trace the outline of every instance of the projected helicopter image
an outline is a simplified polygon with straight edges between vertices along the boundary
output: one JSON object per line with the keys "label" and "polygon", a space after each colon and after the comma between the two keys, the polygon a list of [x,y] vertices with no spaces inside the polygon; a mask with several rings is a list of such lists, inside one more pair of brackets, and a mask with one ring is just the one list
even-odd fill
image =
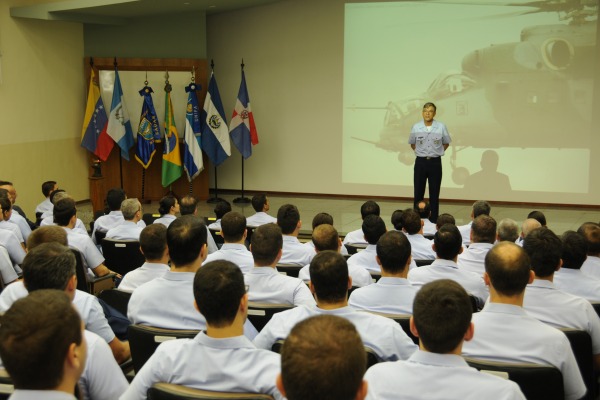
{"label": "projected helicopter image", "polygon": [[[509,12],[488,18],[512,18],[511,21],[519,21],[520,16],[535,14],[554,15],[555,23],[517,26],[513,42],[493,42],[493,33],[488,34],[489,44],[463,53],[460,67],[440,73],[423,92],[416,91],[398,101],[389,101],[386,106],[370,107],[345,103],[346,109],[357,113],[369,109],[385,110],[383,125],[378,133],[352,134],[351,140],[369,143],[379,149],[395,153],[402,164],[411,166],[414,162],[414,154],[407,143],[408,135],[413,124],[421,119],[422,105],[429,100],[435,102],[439,111],[435,117],[449,126],[453,141],[449,149],[453,183],[458,187],[494,176],[499,184],[510,190],[509,180],[495,170],[498,165],[498,148],[589,149],[591,140],[591,124],[596,48],[596,32],[598,0],[553,0],[512,3],[483,1],[475,2],[431,1],[419,2],[479,7],[503,7]],[[461,152],[466,149],[480,149],[481,159],[479,165],[461,166]]]}

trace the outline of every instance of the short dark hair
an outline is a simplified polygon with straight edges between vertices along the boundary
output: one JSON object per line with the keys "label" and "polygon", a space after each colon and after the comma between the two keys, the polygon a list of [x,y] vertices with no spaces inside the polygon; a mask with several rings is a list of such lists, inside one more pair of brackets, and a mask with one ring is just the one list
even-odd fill
{"label": "short dark hair", "polygon": [[207,237],[206,226],[198,218],[188,215],[179,217],[172,222],[167,229],[167,243],[169,250],[170,259],[176,267],[180,267],[189,265],[197,259],[201,252],[202,247],[206,245],[207,241]]}
{"label": "short dark hair", "polygon": [[519,235],[519,228],[517,223],[513,220],[509,218],[505,218],[498,223],[497,230],[498,241],[507,241],[514,242],[518,239]]}
{"label": "short dark hair", "polygon": [[491,210],[491,206],[489,202],[481,200],[477,200],[473,205],[472,208],[473,214],[473,218],[475,218],[479,216],[480,215],[489,215]]}
{"label": "short dark hair", "polygon": [[366,367],[366,355],[362,340],[354,325],[346,319],[332,315],[320,315],[305,319],[294,326],[283,345],[281,353],[281,373],[283,386],[288,400],[302,400],[306,399],[319,400],[331,399],[348,400],[355,399],[362,382]]}
{"label": "short dark hair", "polygon": [[49,390],[58,387],[64,377],[64,363],[71,344],[82,345],[83,333],[79,314],[72,305],[70,300],[66,293],[56,290],[40,290],[16,301],[1,318],[0,331],[0,356],[4,365],[12,380],[16,389],[35,390]]}
{"label": "short dark hair", "polygon": [[330,214],[323,212],[316,214],[313,218],[312,223],[312,227],[313,231],[317,226],[324,224],[334,225],[333,224],[333,218]]}
{"label": "short dark hair", "polygon": [[376,249],[377,255],[380,260],[382,269],[393,274],[401,272],[406,268],[408,260],[411,255],[411,245],[407,238],[403,233],[396,231],[390,231],[383,234],[377,243]]}
{"label": "short dark hair", "polygon": [[106,203],[110,211],[116,211],[120,210],[121,204],[126,198],[126,195],[124,190],[120,188],[111,188],[107,193],[106,199]]}
{"label": "short dark hair", "polygon": [[416,234],[420,231],[422,226],[422,222],[420,217],[417,211],[411,208],[404,210],[403,214],[401,219],[403,228],[408,234],[412,235]]}
{"label": "short dark hair", "polygon": [[529,257],[525,251],[519,246],[512,242],[504,241],[497,244],[486,254],[485,261],[485,270],[489,277],[491,284],[498,293],[507,296],[514,296],[523,292],[528,284],[531,270]]}
{"label": "short dark hair", "polygon": [[592,222],[585,222],[578,228],[577,232],[582,234],[585,237],[588,248],[588,255],[596,256],[600,255],[600,224]]}
{"label": "short dark hair", "polygon": [[497,224],[494,218],[493,218],[488,215],[480,215],[474,219],[471,228],[474,243],[487,243],[491,244],[495,243],[497,230]]}
{"label": "short dark hair", "polygon": [[456,225],[455,217],[448,213],[444,213],[439,215],[437,220],[436,223],[436,228],[438,231],[440,227],[446,224],[449,224]]}
{"label": "short dark hair", "polygon": [[370,200],[368,201],[367,201],[362,205],[360,210],[362,219],[364,219],[369,215],[373,215],[380,216],[380,206],[374,201]]}
{"label": "short dark hair", "polygon": [[53,212],[53,218],[55,223],[60,226],[67,226],[72,218],[77,213],[75,200],[69,197],[68,197],[60,200],[55,204]]}
{"label": "short dark hair", "polygon": [[253,196],[252,201],[252,205],[255,211],[258,212],[262,212],[264,207],[267,202],[267,198],[266,194],[262,193],[261,194],[257,194]]}
{"label": "short dark hair", "polygon": [[339,235],[336,229],[332,225],[328,224],[321,224],[314,228],[312,235],[312,241],[315,246],[316,251],[320,251],[329,250],[338,252],[339,246]]}
{"label": "short dark hair", "polygon": [[386,227],[384,221],[378,216],[373,215],[369,215],[364,218],[362,225],[362,230],[366,241],[371,245],[375,245],[379,239],[386,231]]}
{"label": "short dark hair", "polygon": [[435,251],[439,259],[453,260],[459,253],[462,246],[462,237],[460,232],[456,226],[451,224],[445,224],[438,229],[434,236]]}
{"label": "short dark hair", "polygon": [[141,231],[139,242],[144,256],[147,261],[153,261],[161,259],[167,246],[167,228],[162,224],[150,224]]}
{"label": "short dark hair", "polygon": [[229,243],[236,242],[240,241],[246,231],[246,218],[239,212],[232,211],[227,213],[222,217],[221,224],[221,228],[224,240]]}
{"label": "short dark hair", "polygon": [[327,250],[317,253],[313,258],[309,267],[309,272],[314,289],[318,300],[327,303],[331,303],[338,302],[347,298],[348,284],[348,276],[349,276],[347,263],[344,257],[340,253],[333,251]]}
{"label": "short dark hair", "polygon": [[0,207],[3,213],[11,211],[12,208],[12,204],[10,200],[7,196],[4,196],[0,195]]}
{"label": "short dark hair", "polygon": [[220,328],[230,326],[233,322],[237,314],[242,297],[246,294],[243,274],[237,265],[229,261],[223,260],[217,260],[205,264],[196,272],[193,285],[194,297],[200,312],[205,318],[209,325]]}
{"label": "short dark hair", "polygon": [[75,256],[69,248],[55,242],[44,243],[36,247],[27,253],[22,264],[24,284],[29,292],[41,289],[51,289],[64,290],[71,278],[75,275],[76,261]]}
{"label": "short dark hair", "polygon": [[267,266],[272,264],[275,260],[280,250],[282,249],[283,241],[282,235],[280,227],[272,223],[268,223],[260,226],[253,231],[250,250],[253,256],[255,265],[260,266]]}
{"label": "short dark hair", "polygon": [[283,204],[279,209],[277,215],[277,224],[281,229],[283,234],[288,235],[294,232],[300,219],[300,215],[298,209],[295,205],[289,204]]}
{"label": "short dark hair", "polygon": [[51,194],[54,188],[57,183],[56,181],[47,181],[42,183],[41,189],[44,196],[47,197]]}
{"label": "short dark hair", "polygon": [[416,294],[413,305],[413,319],[421,344],[430,352],[442,354],[450,353],[461,344],[470,325],[472,316],[472,306],[469,296],[463,287],[455,281],[447,279],[442,279],[425,284]]}
{"label": "short dark hair", "polygon": [[189,195],[187,195],[182,198],[181,197],[180,206],[180,214],[183,215],[189,215],[193,214],[196,210],[198,204],[198,200],[193,196]]}
{"label": "short dark hair", "polygon": [[550,276],[554,273],[560,262],[562,253],[562,243],[556,234],[549,229],[544,227],[540,227],[530,232],[525,238],[523,243],[523,247],[530,259],[532,269],[538,277],[546,277]]}
{"label": "short dark hair", "polygon": [[403,229],[402,220],[403,210],[396,210],[392,213],[391,220],[391,224],[393,225],[394,229],[399,231]]}
{"label": "short dark hair", "polygon": [[217,219],[222,219],[224,215],[232,211],[232,209],[231,204],[227,201],[223,200],[218,202],[215,206],[214,210],[213,210],[215,214]]}
{"label": "short dark hair", "polygon": [[570,230],[563,233],[561,237],[562,245],[563,243],[561,257],[563,261],[563,268],[579,270],[587,258],[587,244],[585,238],[582,234]]}
{"label": "short dark hair", "polygon": [[531,218],[537,220],[542,226],[546,226],[547,224],[546,218],[543,212],[535,210],[533,211],[532,211],[528,214],[527,218]]}
{"label": "short dark hair", "polygon": [[0,186],[13,186],[13,183],[9,181],[0,180]]}
{"label": "short dark hair", "polygon": [[162,198],[159,202],[159,208],[158,210],[159,214],[164,215],[169,214],[171,207],[174,207],[177,202],[177,199],[172,195],[167,195]]}
{"label": "short dark hair", "polygon": [[434,103],[430,102],[428,102],[424,104],[423,109],[424,111],[427,108],[431,107],[436,111],[437,109]]}
{"label": "short dark hair", "polygon": [[[417,204],[418,208],[416,211],[419,213],[420,218],[425,219],[429,218],[431,214],[430,203],[424,200],[422,200]],[[422,207],[420,206],[423,205]]]}
{"label": "short dark hair", "polygon": [[60,244],[64,246],[68,246],[67,231],[61,227],[54,225],[50,225],[48,226],[42,226],[32,231],[27,241],[27,246],[28,252],[40,245],[44,243],[55,242]]}

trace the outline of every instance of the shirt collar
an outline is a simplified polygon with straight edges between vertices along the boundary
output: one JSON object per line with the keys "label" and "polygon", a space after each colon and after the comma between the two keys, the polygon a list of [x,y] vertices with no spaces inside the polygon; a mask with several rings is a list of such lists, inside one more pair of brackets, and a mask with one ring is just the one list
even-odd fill
{"label": "shirt collar", "polygon": [[213,348],[222,349],[250,348],[254,349],[255,347],[249,339],[244,336],[238,336],[226,338],[215,338],[207,336],[205,332],[201,331],[195,336],[193,340],[201,345]]}
{"label": "shirt collar", "polygon": [[526,315],[525,311],[522,307],[515,305],[499,303],[488,301],[484,306],[481,312],[489,312],[506,314],[521,315]]}
{"label": "shirt collar", "polygon": [[393,277],[381,277],[377,282],[377,284],[390,285],[413,286],[412,285],[409,280],[405,278]]}
{"label": "shirt collar", "polygon": [[248,251],[245,245],[236,243],[224,243],[221,248],[220,250],[227,250]]}
{"label": "shirt collar", "polygon": [[453,354],[441,354],[429,352],[418,349],[409,357],[408,361],[421,364],[431,365],[447,367],[469,367],[465,360],[461,356]]}
{"label": "shirt collar", "polygon": [[147,262],[142,265],[142,268],[146,269],[155,270],[169,270],[170,268],[168,265],[160,263],[151,263]]}
{"label": "shirt collar", "polygon": [[532,287],[542,288],[549,289],[556,289],[552,281],[538,279],[534,279],[534,280],[531,284],[527,285],[527,288]]}
{"label": "shirt collar", "polygon": [[188,281],[193,282],[195,274],[196,273],[190,272],[179,272],[167,271],[163,277],[165,279],[172,281]]}
{"label": "shirt collar", "polygon": [[119,216],[123,216],[122,211],[118,210],[116,211],[110,211],[108,215]]}
{"label": "shirt collar", "polygon": [[471,249],[491,249],[494,245],[495,244],[485,243],[471,243],[467,249],[464,250],[467,251]]}
{"label": "shirt collar", "polygon": [[288,235],[282,235],[283,239],[283,242],[298,243],[300,243],[297,237]]}
{"label": "shirt collar", "polygon": [[456,269],[458,269],[458,264],[451,260],[439,259],[435,259],[430,266],[433,267],[450,267]]}
{"label": "shirt collar", "polygon": [[268,275],[273,275],[278,274],[277,268],[273,268],[268,266],[255,266],[250,270],[249,274]]}

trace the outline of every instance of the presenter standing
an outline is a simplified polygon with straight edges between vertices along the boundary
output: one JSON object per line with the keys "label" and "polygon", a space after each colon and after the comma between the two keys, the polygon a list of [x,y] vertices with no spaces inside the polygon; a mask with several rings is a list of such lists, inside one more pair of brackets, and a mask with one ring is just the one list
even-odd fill
{"label": "presenter standing", "polygon": [[442,167],[441,158],[444,154],[450,143],[451,139],[446,127],[444,124],[434,119],[436,112],[436,105],[428,101],[423,107],[422,114],[424,120],[413,125],[408,142],[415,152],[416,157],[414,169],[414,208],[417,208],[419,202],[424,198],[426,183],[429,182],[429,201],[431,209],[431,214],[430,221],[436,223],[439,213],[439,198],[442,176]]}

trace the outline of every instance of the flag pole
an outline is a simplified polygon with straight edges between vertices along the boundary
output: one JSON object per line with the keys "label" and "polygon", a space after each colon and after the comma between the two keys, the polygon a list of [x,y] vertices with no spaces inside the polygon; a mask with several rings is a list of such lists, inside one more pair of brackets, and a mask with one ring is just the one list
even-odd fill
{"label": "flag pole", "polygon": [[[216,203],[224,201],[224,200],[218,197],[218,189],[217,168],[218,168],[215,164],[214,168],[215,184],[214,192],[215,190],[215,196],[208,199],[207,202],[208,204]],[[214,59],[211,59],[211,70],[214,74]]]}
{"label": "flag pole", "polygon": [[[242,172],[241,177],[241,197],[238,197],[233,200],[233,203],[240,204],[247,204],[251,202],[249,198],[244,196],[244,158],[242,154],[241,161],[241,168]],[[244,67],[245,65],[242,58],[241,66],[241,70],[243,74]]]}

